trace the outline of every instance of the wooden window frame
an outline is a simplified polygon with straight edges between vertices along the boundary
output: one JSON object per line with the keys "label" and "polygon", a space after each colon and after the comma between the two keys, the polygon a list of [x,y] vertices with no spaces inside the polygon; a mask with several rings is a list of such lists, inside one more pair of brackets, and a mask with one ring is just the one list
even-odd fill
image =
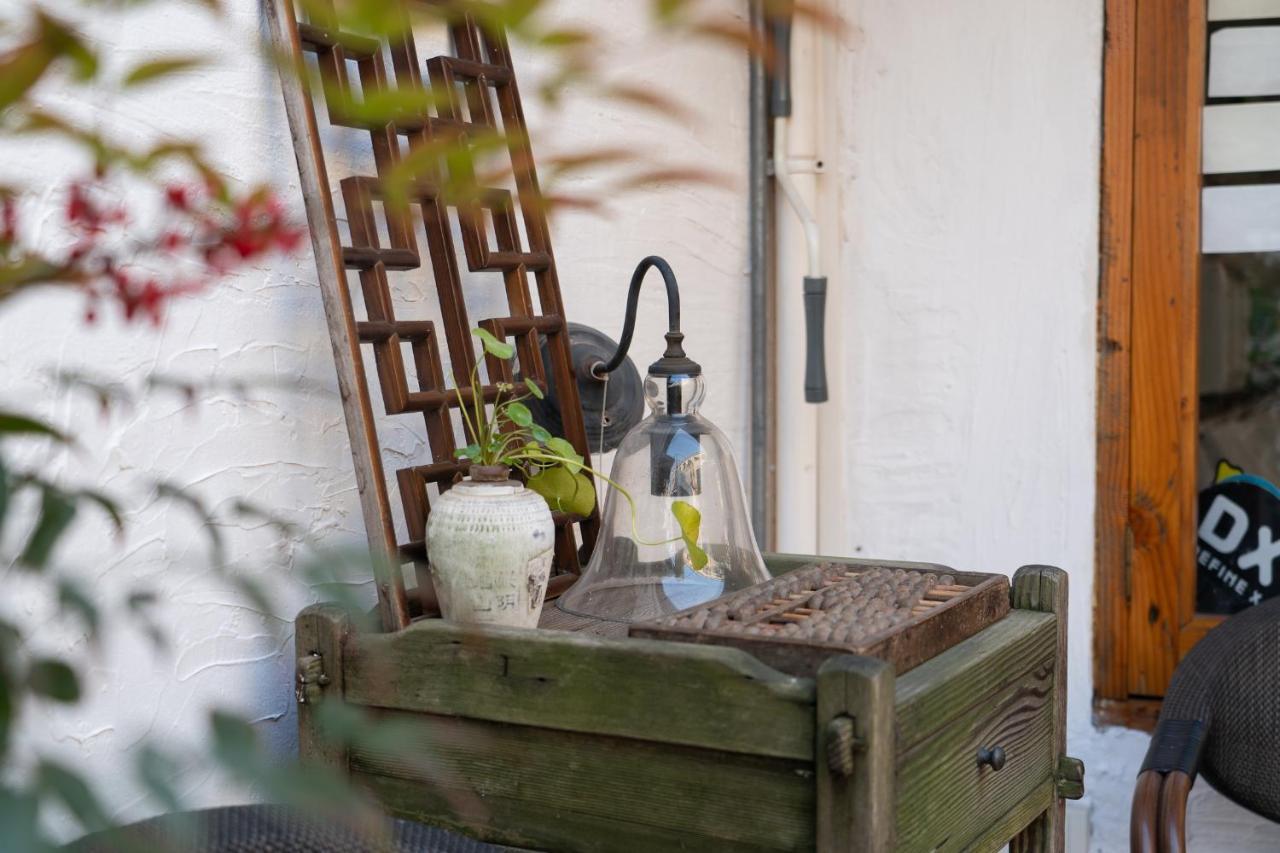
{"label": "wooden window frame", "polygon": [[1196,461],[1198,406],[1197,377],[1201,168],[1200,141],[1206,53],[1206,0],[1107,0],[1104,57],[1103,138],[1100,252],[1096,552],[1094,680],[1096,721],[1146,728],[1153,726],[1161,697],[1181,656],[1222,618],[1195,614]]}

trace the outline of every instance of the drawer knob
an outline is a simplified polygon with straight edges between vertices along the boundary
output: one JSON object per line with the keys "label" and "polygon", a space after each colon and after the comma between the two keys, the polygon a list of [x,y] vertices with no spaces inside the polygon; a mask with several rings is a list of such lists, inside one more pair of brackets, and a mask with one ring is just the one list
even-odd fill
{"label": "drawer knob", "polygon": [[1002,769],[1006,762],[1006,754],[1002,747],[998,746],[992,747],[982,747],[978,749],[977,758],[979,766],[988,765],[995,771]]}

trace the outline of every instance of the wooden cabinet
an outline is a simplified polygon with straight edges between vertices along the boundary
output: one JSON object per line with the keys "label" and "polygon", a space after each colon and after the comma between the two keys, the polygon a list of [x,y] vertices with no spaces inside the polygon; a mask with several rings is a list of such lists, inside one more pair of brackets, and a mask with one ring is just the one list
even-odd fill
{"label": "wooden cabinet", "polygon": [[[324,606],[308,608],[297,620],[301,741],[304,758],[342,766],[396,814],[453,828],[508,845],[547,850],[994,850],[1012,840],[1017,851],[1062,849],[1062,794],[1079,795],[1078,764],[1064,758],[1066,575],[1057,569],[1028,566],[1015,577],[1010,616],[896,679],[890,666],[870,658],[842,656],[829,659],[814,678],[792,677],[773,670],[739,649],[635,639],[617,640],[562,632],[479,629],[426,619],[391,634],[354,634],[340,611]],[[395,736],[348,749],[330,746],[318,734],[320,703],[340,700],[362,707],[384,719]],[[780,557],[769,562],[779,571],[792,564]]]}

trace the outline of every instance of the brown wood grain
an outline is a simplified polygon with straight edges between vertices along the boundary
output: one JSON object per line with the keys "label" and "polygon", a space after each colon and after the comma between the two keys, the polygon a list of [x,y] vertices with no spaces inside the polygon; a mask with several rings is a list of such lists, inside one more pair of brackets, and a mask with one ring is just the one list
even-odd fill
{"label": "brown wood grain", "polygon": [[[373,555],[381,624],[389,631],[406,626],[410,619],[403,577],[396,569],[398,554],[380,452],[347,282],[323,152],[320,146],[313,102],[294,66],[286,65],[279,76],[302,185],[315,191],[303,193],[337,375],[338,385],[351,445],[361,509]],[[283,55],[295,58],[301,68],[301,47],[292,0],[273,0],[266,4],[273,44]]]}
{"label": "brown wood grain", "polygon": [[[1065,755],[1066,742],[1067,658],[1068,605],[1069,599],[1068,576],[1062,569],[1050,566],[1030,565],[1019,568],[1015,574],[1012,591],[1012,603],[1015,608],[1055,615],[1056,625],[1054,663],[1051,687],[1051,703],[1053,718],[1051,741],[1052,773],[1056,774],[1059,763]],[[1018,851],[1040,850],[1061,852],[1065,847],[1065,800],[1056,793],[1052,803],[1010,846]]]}
{"label": "brown wood grain", "polygon": [[1155,853],[1158,849],[1158,823],[1160,804],[1160,793],[1163,783],[1163,774],[1153,770],[1141,772],[1136,783],[1131,809],[1130,828],[1130,853]]}
{"label": "brown wood grain", "polygon": [[1135,53],[1135,0],[1106,0],[1101,175],[1100,268],[1097,339],[1098,355],[1095,580],[1094,682],[1096,695],[1117,700],[1128,695],[1127,669],[1129,642],[1126,570],[1129,503],[1131,302]]}
{"label": "brown wood grain", "polygon": [[[456,459],[455,410],[472,396],[468,388],[477,357],[453,232],[456,225],[468,271],[502,279],[508,317],[481,317],[477,323],[502,338],[513,335],[518,366],[490,357],[481,376],[483,400],[494,401],[501,383],[526,377],[545,388],[554,375],[565,436],[584,457],[589,457],[547,220],[505,36],[497,27],[482,26],[473,15],[449,16],[456,55],[418,59],[411,26],[383,41],[339,30],[331,6],[271,0],[273,45],[284,58],[281,77],[353,452],[357,483],[376,565],[383,623],[389,629],[402,628],[410,621],[403,564],[414,564],[418,613],[431,611],[434,599],[423,532],[431,508],[429,487],[443,492],[466,473],[466,462]],[[398,541],[365,369],[365,347],[372,352],[379,393],[387,416],[417,415],[425,419],[427,458],[394,472],[407,539]],[[375,174],[336,176],[350,245],[343,245],[325,161],[327,138],[321,138],[315,117],[321,107],[329,125],[367,133]],[[599,520],[595,509],[587,518],[557,516],[555,566],[561,573],[578,571],[578,535],[589,552]],[[500,186],[476,186],[475,146],[496,132],[506,137],[513,191]],[[430,105],[388,121],[364,118],[348,101],[430,89]],[[423,308],[395,297],[394,281],[407,281],[434,289],[441,316],[439,334],[431,321],[398,315]],[[407,155],[444,141],[456,146],[404,185],[390,183]],[[313,54],[324,86],[310,86],[303,54]],[[347,272],[356,274],[365,316],[357,319]],[[415,235],[415,216],[426,234],[425,259]],[[411,387],[404,346],[410,347],[417,387]],[[454,388],[446,385],[442,360],[447,351]],[[541,339],[546,338],[551,363],[543,364]]]}
{"label": "brown wood grain", "polygon": [[1161,853],[1186,853],[1186,820],[1187,800],[1193,781],[1189,774],[1179,771],[1171,771],[1165,775],[1160,791],[1159,818],[1158,834]]}
{"label": "brown wood grain", "polygon": [[[344,649],[352,629],[347,613],[332,605],[311,605],[299,615],[295,624],[295,656],[299,661],[310,655],[319,655],[323,671],[328,683],[319,691],[322,701],[343,701],[345,692],[345,672]],[[299,755],[303,760],[346,771],[348,758],[346,749],[322,732],[315,713],[317,706],[313,701],[298,703]]]}
{"label": "brown wood grain", "polygon": [[1200,121],[1203,92],[1204,3],[1197,0],[1146,0],[1137,7],[1135,56],[1134,171],[1130,456],[1131,530],[1128,690],[1131,695],[1163,695],[1178,660],[1179,632],[1192,615],[1194,578],[1195,480],[1197,409],[1197,317],[1199,281]]}
{"label": "brown wood grain", "polygon": [[1183,636],[1194,615],[1194,557],[1199,261],[1200,131],[1205,49],[1204,3],[1194,0],[1106,0],[1099,306],[1095,633],[1094,692],[1108,719],[1125,720],[1116,703],[1148,700],[1162,695],[1180,656],[1199,635]]}
{"label": "brown wood grain", "polygon": [[[817,850],[821,853],[853,852],[878,853],[894,848],[896,798],[894,708],[895,697],[893,669],[883,661],[845,655],[828,659],[817,672],[815,767],[816,810],[815,814]],[[844,776],[830,761],[833,721],[846,720],[855,738],[852,773]]]}

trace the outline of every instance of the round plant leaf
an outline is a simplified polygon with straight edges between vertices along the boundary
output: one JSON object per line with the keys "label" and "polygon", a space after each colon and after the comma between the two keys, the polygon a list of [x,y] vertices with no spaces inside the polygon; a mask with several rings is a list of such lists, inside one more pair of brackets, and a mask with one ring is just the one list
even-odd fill
{"label": "round plant leaf", "polygon": [[539,400],[544,399],[544,393],[534,381],[526,377],[524,380],[525,385],[533,397]]}
{"label": "round plant leaf", "polygon": [[511,402],[505,406],[504,411],[505,415],[510,421],[518,426],[527,428],[531,426],[533,422],[532,413],[524,404],[517,402]]}

